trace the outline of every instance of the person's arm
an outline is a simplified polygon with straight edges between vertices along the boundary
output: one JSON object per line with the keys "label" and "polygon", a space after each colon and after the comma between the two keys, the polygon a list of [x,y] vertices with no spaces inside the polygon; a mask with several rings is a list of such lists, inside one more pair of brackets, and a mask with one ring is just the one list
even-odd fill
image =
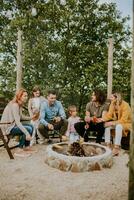
{"label": "person's arm", "polygon": [[40,115],[40,123],[46,125],[44,126],[48,126],[49,123],[45,120],[46,112],[45,113],[46,107],[46,102],[44,102],[41,104]]}
{"label": "person's arm", "polygon": [[102,117],[103,119],[103,121],[107,121],[112,120],[113,116],[112,118],[114,110],[113,108],[113,104],[111,103],[109,107],[109,108],[108,112],[103,113]]}
{"label": "person's arm", "polygon": [[29,99],[28,104],[28,109],[30,117],[34,116],[33,115],[32,110],[32,99]]}
{"label": "person's arm", "polygon": [[19,128],[26,136],[30,135],[28,131],[27,132],[27,128],[26,130],[25,128],[20,121],[20,109],[18,104],[17,103],[13,103],[12,106],[12,112],[15,122],[15,123]]}
{"label": "person's arm", "polygon": [[68,125],[66,133],[66,136],[69,137],[70,131],[70,126],[71,128],[70,124],[71,126],[70,119],[68,119]]}
{"label": "person's arm", "polygon": [[89,123],[91,120],[91,115],[90,110],[91,102],[89,102],[89,104],[88,102],[86,106],[85,119],[84,117],[85,122]]}
{"label": "person's arm", "polygon": [[89,123],[91,120],[90,116],[90,112],[88,111],[86,111],[85,116],[85,122]]}
{"label": "person's arm", "polygon": [[58,102],[59,106],[58,104],[59,107],[58,116],[62,118],[60,119],[65,119],[66,117],[66,115],[63,107],[61,103],[62,102]]}
{"label": "person's arm", "polygon": [[105,109],[102,113],[102,117],[98,118],[97,119],[97,123],[104,122],[104,118],[107,113],[107,111]]}
{"label": "person's arm", "polygon": [[20,120],[23,121],[30,121],[31,119],[31,117],[29,116],[27,116],[22,113],[22,109],[20,109]]}
{"label": "person's arm", "polygon": [[40,96],[40,99],[41,103],[44,102],[48,101],[47,100],[44,96]]}
{"label": "person's arm", "polygon": [[122,106],[122,111],[121,118],[116,121],[114,121],[114,125],[121,123],[127,123],[130,115],[131,115],[131,110],[128,104],[126,104]]}

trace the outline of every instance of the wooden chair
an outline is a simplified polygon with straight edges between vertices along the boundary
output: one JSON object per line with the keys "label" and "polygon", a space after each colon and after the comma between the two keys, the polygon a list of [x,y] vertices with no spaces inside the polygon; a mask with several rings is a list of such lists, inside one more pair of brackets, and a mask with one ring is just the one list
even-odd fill
{"label": "wooden chair", "polygon": [[[11,124],[7,122],[8,123],[1,123],[0,121],[0,139],[2,142],[2,144],[0,144],[0,147],[4,146],[10,158],[10,159],[14,159],[14,157],[11,151],[11,149],[13,149],[17,147],[18,147],[18,143],[17,145],[9,146],[10,139],[11,141],[12,139],[12,138],[10,134],[8,136],[8,141],[6,141],[4,137],[1,129],[1,125],[7,124]],[[7,101],[3,98],[5,97],[0,97],[0,120],[2,115],[2,114],[7,103]],[[27,112],[27,108],[26,107],[22,107],[26,110]]]}
{"label": "wooden chair", "polygon": [[[4,146],[10,158],[10,159],[14,159],[14,157],[11,151],[11,148],[14,148],[12,147],[10,148],[8,144],[9,144],[9,139],[8,142],[6,141],[2,132],[2,131],[0,127],[0,138],[3,142],[4,143],[0,145],[0,147],[3,146]],[[16,147],[16,146],[15,145],[15,147]]]}
{"label": "wooden chair", "polygon": [[[4,146],[7,151],[8,155],[9,155],[10,159],[14,159],[13,155],[11,151],[11,149],[15,148],[16,147],[18,146],[9,147],[10,136],[8,139],[8,141],[5,140],[1,129],[1,125],[6,124],[10,124],[8,123],[0,123],[0,139],[2,143],[1,142],[0,147]],[[5,107],[7,103],[6,99],[4,97],[0,97],[0,120],[2,115],[2,114]]]}

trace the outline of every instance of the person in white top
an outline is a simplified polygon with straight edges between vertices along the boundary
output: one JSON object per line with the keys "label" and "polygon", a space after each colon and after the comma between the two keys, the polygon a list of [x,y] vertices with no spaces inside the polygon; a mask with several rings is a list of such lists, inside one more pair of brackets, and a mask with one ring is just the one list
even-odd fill
{"label": "person in white top", "polygon": [[39,87],[37,86],[35,86],[32,91],[32,98],[29,99],[28,106],[28,110],[31,118],[34,115],[36,115],[36,118],[33,120],[31,120],[32,125],[33,123],[34,128],[34,132],[32,136],[32,141],[31,139],[30,146],[31,146],[36,143],[36,132],[39,138],[38,141],[38,143],[42,144],[44,141],[44,136],[43,138],[38,129],[39,121],[40,110],[42,102],[46,101],[46,99],[42,96],[41,95],[41,91]]}
{"label": "person in white top", "polygon": [[80,117],[77,116],[77,109],[75,105],[72,105],[68,107],[68,112],[70,116],[68,119],[68,127],[66,132],[66,136],[69,137],[70,144],[71,143],[78,141],[80,140],[78,139],[80,139],[78,134],[75,129],[74,126],[75,123],[80,122]]}

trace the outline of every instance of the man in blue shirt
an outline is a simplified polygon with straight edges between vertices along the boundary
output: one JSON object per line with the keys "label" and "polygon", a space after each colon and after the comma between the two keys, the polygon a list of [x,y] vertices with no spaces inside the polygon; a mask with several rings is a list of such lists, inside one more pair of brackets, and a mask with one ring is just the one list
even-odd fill
{"label": "man in blue shirt", "polygon": [[57,96],[55,91],[53,90],[49,90],[48,93],[47,97],[47,101],[43,102],[41,106],[40,118],[40,122],[38,128],[39,132],[46,138],[49,139],[49,136],[48,131],[59,130],[60,134],[60,135],[64,135],[67,129],[67,122],[65,112],[63,107],[60,101],[56,100]]}

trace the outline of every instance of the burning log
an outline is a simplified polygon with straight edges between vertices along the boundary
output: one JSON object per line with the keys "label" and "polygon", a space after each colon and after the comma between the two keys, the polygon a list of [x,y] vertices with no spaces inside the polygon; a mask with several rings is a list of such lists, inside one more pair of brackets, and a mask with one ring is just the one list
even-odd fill
{"label": "burning log", "polygon": [[79,142],[75,142],[71,144],[70,145],[68,151],[69,154],[73,156],[75,156],[84,157],[85,155],[84,149],[83,148],[80,144]]}

